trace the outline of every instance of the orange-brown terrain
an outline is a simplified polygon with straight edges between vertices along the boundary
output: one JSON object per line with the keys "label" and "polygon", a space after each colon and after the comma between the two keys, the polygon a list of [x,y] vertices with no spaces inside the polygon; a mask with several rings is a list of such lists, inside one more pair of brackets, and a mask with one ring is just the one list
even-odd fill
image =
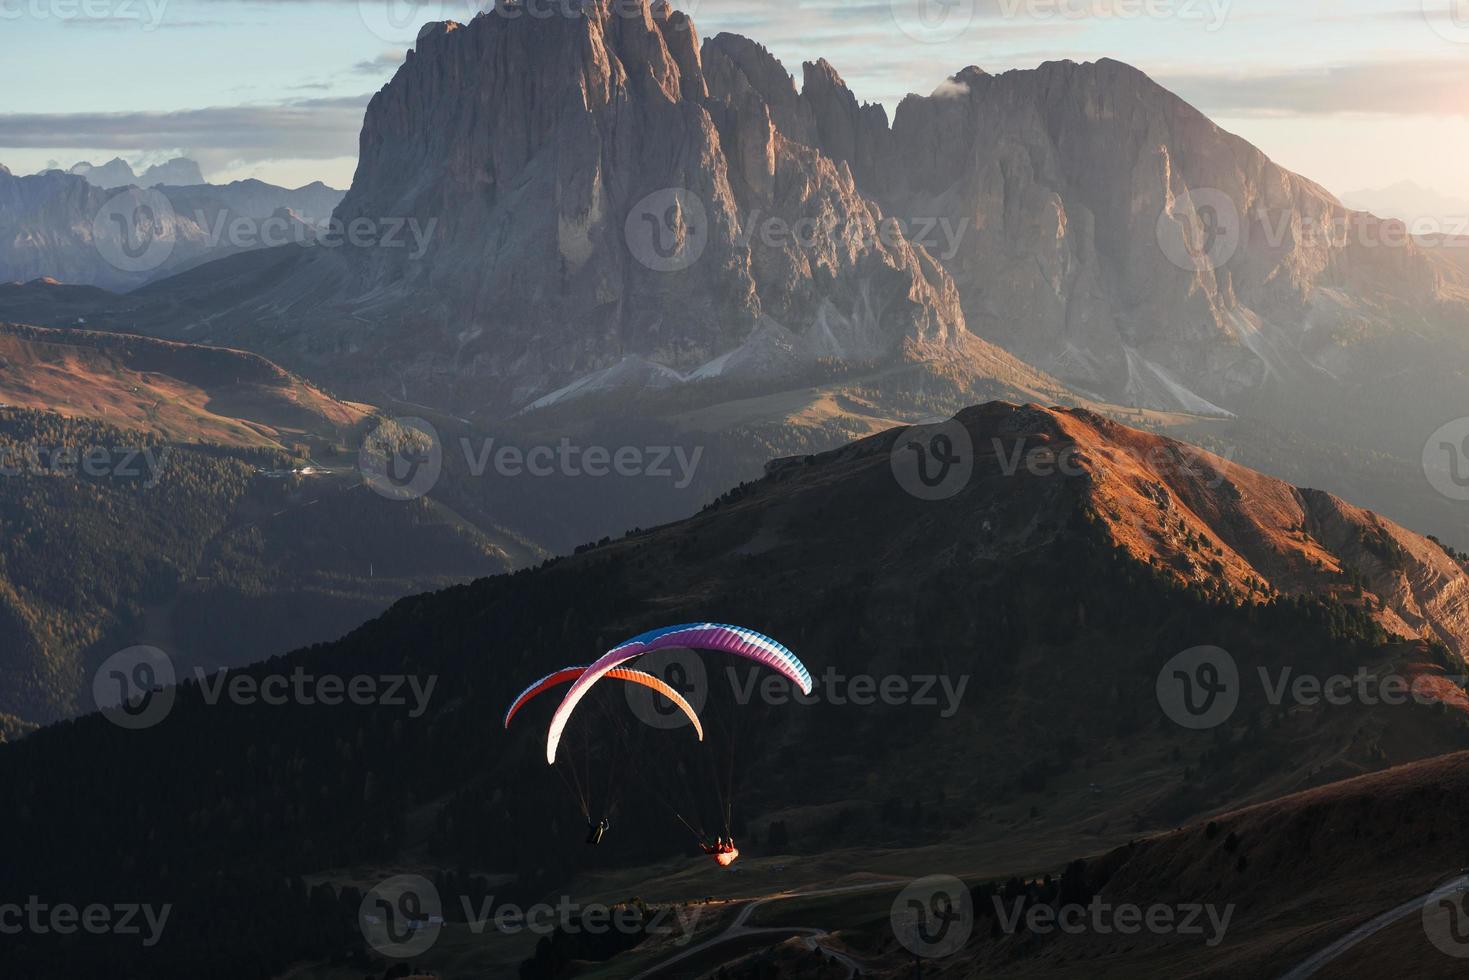
{"label": "orange-brown terrain", "polygon": [[287,447],[297,442],[312,446],[349,443],[368,417],[369,407],[339,400],[260,357],[245,352],[117,334],[0,324],[0,404],[95,419],[123,428],[147,430],[173,442],[198,442],[235,447]]}
{"label": "orange-brown terrain", "polygon": [[1049,421],[1031,444],[1075,465],[1089,482],[1094,509],[1113,538],[1135,558],[1153,565],[1183,583],[1213,590],[1222,588],[1257,601],[1279,594],[1329,595],[1367,609],[1391,635],[1441,641],[1462,658],[1469,654],[1469,579],[1463,566],[1436,543],[1391,521],[1321,491],[1298,488],[1189,445],[1140,431],[1086,411],[1049,411]]}

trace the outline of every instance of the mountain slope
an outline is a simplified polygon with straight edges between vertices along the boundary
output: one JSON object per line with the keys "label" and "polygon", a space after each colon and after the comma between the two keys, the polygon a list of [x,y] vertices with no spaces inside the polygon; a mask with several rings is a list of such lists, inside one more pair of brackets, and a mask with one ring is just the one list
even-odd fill
{"label": "mountain slope", "polygon": [[[213,670],[337,637],[404,596],[520,566],[542,553],[485,511],[468,519],[442,498],[463,498],[446,485],[435,498],[406,502],[384,498],[364,485],[357,450],[382,419],[372,407],[338,400],[255,354],[125,335],[0,324],[0,697],[0,714],[47,722],[87,709],[91,673],[106,655],[142,643],[158,645],[182,663]],[[10,738],[26,730],[6,725]]]}
{"label": "mountain slope", "polygon": [[255,354],[122,335],[0,324],[0,405],[92,418],[126,428],[143,429],[177,442],[204,442],[222,446],[288,448],[286,442],[318,446],[352,444],[369,419],[369,407],[338,401]]}
{"label": "mountain slope", "polygon": [[[1443,674],[1464,669],[1466,572],[1424,540],[1326,496],[1297,490],[1085,412],[992,404],[961,415],[974,475],[946,501],[921,500],[900,488],[891,460],[914,436],[888,431],[831,453],[785,462],[690,520],[595,547],[544,568],[406,601],[342,641],[247,670],[256,680],[275,674],[434,677],[438,691],[420,716],[394,705],[212,704],[191,684],[161,725],[123,733],[99,717],[40,732],[0,751],[0,775],[21,803],[0,813],[0,831],[31,844],[0,876],[0,894],[24,894],[43,878],[56,894],[126,879],[133,895],[173,897],[180,923],[148,961],[159,977],[230,961],[235,942],[225,935],[202,942],[188,911],[235,901],[237,934],[273,950],[254,972],[279,972],[288,960],[354,955],[350,921],[373,868],[462,869],[513,877],[496,894],[537,899],[583,869],[645,865],[681,853],[682,830],[646,797],[629,797],[606,847],[593,856],[580,846],[585,820],[541,759],[536,719],[503,733],[499,713],[526,680],[653,625],[707,618],[752,624],[790,643],[819,680],[815,704],[742,703],[740,836],[768,840],[778,822],[795,853],[811,855],[860,841],[900,850],[926,844],[991,842],[1026,863],[1025,842],[1062,832],[1107,847],[1190,818],[1463,746],[1468,700]],[[1423,705],[1273,703],[1251,686],[1228,721],[1205,733],[1172,723],[1156,698],[1160,671],[1179,651],[1205,644],[1227,649],[1247,679],[1259,667],[1313,674],[1402,674],[1428,694]],[[859,707],[842,697],[831,672],[872,678],[938,676],[965,687],[948,712],[904,701]],[[131,963],[124,948],[35,941],[17,956],[62,956],[77,977]],[[119,763],[143,747],[185,766],[207,752],[190,782]],[[167,879],[140,855],[148,833],[172,841]],[[929,818],[895,823],[885,816],[890,798],[917,800]],[[288,931],[262,921],[244,896],[263,898]],[[75,775],[63,785],[44,777],[64,757]],[[316,895],[280,881],[313,873]],[[656,743],[658,754],[694,751],[681,740]],[[1017,448],[1040,453],[1006,475]],[[734,694],[713,686],[709,712]]]}
{"label": "mountain slope", "polygon": [[142,644],[164,648],[183,670],[215,670],[338,637],[403,596],[508,569],[522,562],[522,545],[489,524],[483,532],[445,506],[427,499],[404,503],[373,494],[354,471],[303,468],[279,451],[169,442],[157,434],[38,411],[0,408],[0,675],[0,711],[31,722],[49,722],[93,709],[94,672],[109,655]]}
{"label": "mountain slope", "polygon": [[[1083,959],[1095,976],[1277,978],[1355,928],[1407,901],[1406,926],[1372,952],[1352,953],[1318,975],[1369,976],[1406,969],[1416,976],[1447,978],[1462,975],[1461,938],[1444,930],[1444,947],[1434,949],[1426,929],[1423,897],[1459,874],[1468,840],[1461,814],[1466,801],[1465,754],[1458,753],[1310,790],[1139,842],[1089,862],[1089,874],[1106,902],[1139,905],[1201,903],[1233,908],[1227,932],[1213,949],[1196,937],[1143,934],[1123,953],[1101,935],[986,937],[982,919],[979,940],[960,955],[969,969],[1020,977],[1073,977],[1076,962]],[[995,917],[993,901],[976,904],[989,921]]]}
{"label": "mountain slope", "polygon": [[[941,260],[956,282],[970,329],[1073,385],[1121,403],[1208,412],[1257,410],[1257,402],[1285,389],[1306,401],[1336,384],[1376,386],[1385,358],[1432,374],[1436,347],[1453,349],[1459,370],[1465,365],[1464,328],[1469,322],[1462,275],[1397,222],[1350,210],[1314,182],[1288,171],[1131,67],[1106,58],[1094,63],[1054,62],[996,76],[970,66],[928,97],[910,95],[899,105],[891,127],[857,102],[833,72],[808,65],[806,88],[826,89],[818,145],[853,165],[861,189],[898,217],[939,216],[963,232]],[[1416,335],[1431,323],[1429,339]]]}

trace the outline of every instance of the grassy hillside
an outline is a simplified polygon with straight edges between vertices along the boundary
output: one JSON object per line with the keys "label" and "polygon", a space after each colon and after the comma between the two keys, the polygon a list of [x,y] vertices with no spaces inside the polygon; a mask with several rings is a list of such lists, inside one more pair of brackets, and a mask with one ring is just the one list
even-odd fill
{"label": "grassy hillside", "polygon": [[169,440],[251,448],[319,447],[352,443],[369,418],[367,407],[338,401],[259,356],[238,351],[154,340],[137,336],[0,324],[0,405],[51,411],[72,417],[92,418],[116,426],[153,432]]}

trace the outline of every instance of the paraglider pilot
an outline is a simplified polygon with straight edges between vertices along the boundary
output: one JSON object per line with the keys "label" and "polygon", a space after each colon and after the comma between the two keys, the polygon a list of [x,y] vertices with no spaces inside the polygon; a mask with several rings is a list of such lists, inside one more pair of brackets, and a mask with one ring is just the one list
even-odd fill
{"label": "paraglider pilot", "polygon": [[604,817],[601,821],[595,824],[589,823],[589,835],[587,841],[587,845],[599,845],[610,827],[610,823],[608,818]]}
{"label": "paraglider pilot", "polygon": [[718,837],[715,844],[702,843],[701,848],[706,854],[712,857],[723,867],[728,867],[738,859],[740,852],[735,846],[732,838]]}

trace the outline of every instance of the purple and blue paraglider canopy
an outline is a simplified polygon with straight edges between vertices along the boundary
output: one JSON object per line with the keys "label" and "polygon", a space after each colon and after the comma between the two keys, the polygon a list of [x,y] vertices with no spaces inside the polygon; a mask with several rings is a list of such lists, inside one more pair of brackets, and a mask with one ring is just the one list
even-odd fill
{"label": "purple and blue paraglider canopy", "polygon": [[705,649],[733,654],[765,665],[787,677],[806,695],[812,692],[813,682],[809,671],[788,648],[767,636],[743,627],[705,622],[665,627],[644,633],[613,648],[589,667],[573,684],[553,716],[548,734],[547,761],[554,765],[560,740],[574,710],[590,688],[611,671],[631,660],[659,650],[672,649]]}

